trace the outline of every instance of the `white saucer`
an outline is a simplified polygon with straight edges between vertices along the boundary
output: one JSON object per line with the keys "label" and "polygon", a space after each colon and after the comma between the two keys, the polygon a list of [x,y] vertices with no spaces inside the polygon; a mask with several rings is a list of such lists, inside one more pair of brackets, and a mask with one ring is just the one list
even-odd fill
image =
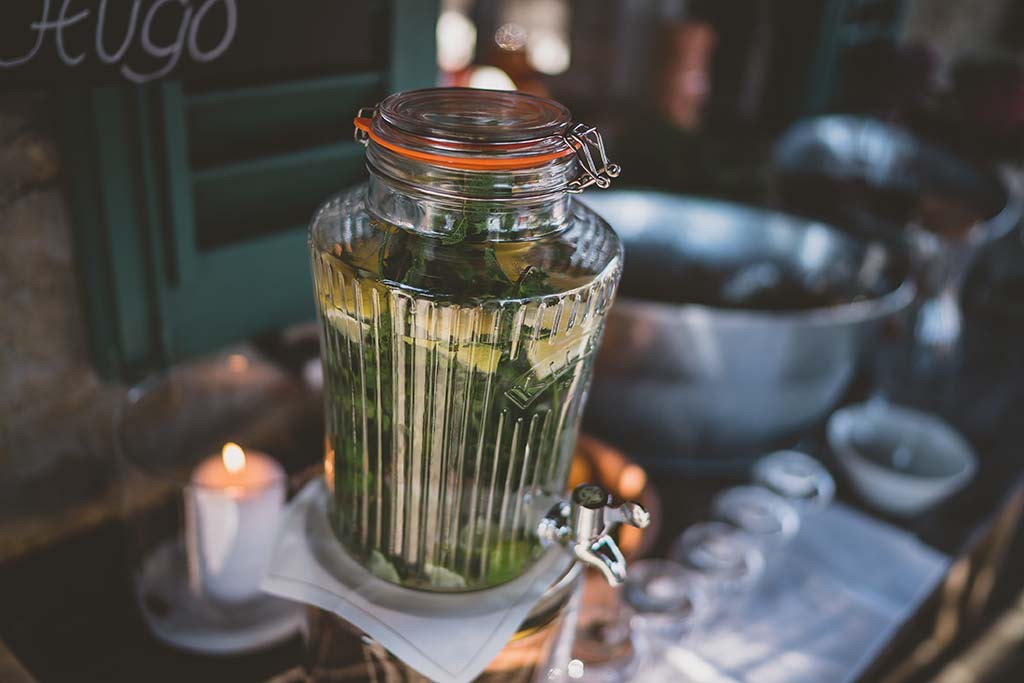
{"label": "white saucer", "polygon": [[156,549],[144,562],[140,579],[136,584],[136,597],[141,614],[154,636],[164,643],[183,650],[210,655],[236,654],[262,649],[286,640],[300,631],[304,621],[304,608],[298,604],[267,595],[239,604],[216,604],[198,594],[190,587],[184,550],[180,542],[168,541]]}

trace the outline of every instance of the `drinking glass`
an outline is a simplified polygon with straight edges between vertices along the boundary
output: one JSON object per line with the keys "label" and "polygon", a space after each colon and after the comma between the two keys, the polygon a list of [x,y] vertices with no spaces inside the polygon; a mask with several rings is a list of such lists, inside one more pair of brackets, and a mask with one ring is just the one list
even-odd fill
{"label": "drinking glass", "polygon": [[767,559],[776,556],[784,547],[790,543],[799,529],[800,519],[794,507],[782,497],[765,488],[758,486],[737,486],[726,490],[717,495],[712,502],[712,518],[734,525],[754,538]]}
{"label": "drinking glass", "polygon": [[771,453],[759,459],[753,467],[752,476],[754,482],[778,494],[795,507],[801,516],[817,513],[832,503],[835,493],[835,482],[828,470],[821,462],[803,452],[791,450],[785,450]]}
{"label": "drinking glass", "polygon": [[673,561],[661,559],[646,559],[631,564],[623,593],[624,600],[635,611],[631,621],[635,634],[648,639],[655,650],[664,645],[679,644],[700,625],[701,621],[706,617],[711,606],[708,594],[701,578],[694,572]]}
{"label": "drinking glass", "polygon": [[566,668],[569,680],[587,683],[619,683],[632,680],[645,658],[648,643],[632,631],[631,626],[634,611],[617,599],[609,601],[584,602],[579,613],[571,659]]}
{"label": "drinking glass", "polygon": [[738,527],[721,521],[710,521],[696,524],[688,528],[673,545],[669,557],[689,569],[698,573],[705,580],[714,608],[709,620],[719,621],[722,617],[735,610],[761,580],[765,567],[764,555],[756,539]]}

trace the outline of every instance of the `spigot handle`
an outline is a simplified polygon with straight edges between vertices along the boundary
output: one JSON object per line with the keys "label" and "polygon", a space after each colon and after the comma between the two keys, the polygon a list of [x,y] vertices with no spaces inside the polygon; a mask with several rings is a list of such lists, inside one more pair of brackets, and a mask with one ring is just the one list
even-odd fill
{"label": "spigot handle", "polygon": [[545,545],[558,543],[566,547],[578,560],[597,568],[613,586],[625,580],[626,564],[621,552],[609,534],[612,527],[622,522],[643,529],[650,523],[650,515],[640,504],[629,502],[617,507],[612,507],[612,498],[606,490],[596,484],[581,484],[573,490],[569,503],[561,503],[554,506],[538,526],[538,536]]}
{"label": "spigot handle", "polygon": [[618,507],[609,509],[608,525],[623,523],[641,529],[643,529],[650,525],[650,513],[642,506],[634,502],[626,502]]}

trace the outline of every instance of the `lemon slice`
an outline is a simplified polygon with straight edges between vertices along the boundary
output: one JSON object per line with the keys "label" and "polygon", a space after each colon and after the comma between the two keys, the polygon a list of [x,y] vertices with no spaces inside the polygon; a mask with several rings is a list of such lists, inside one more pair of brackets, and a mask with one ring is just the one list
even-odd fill
{"label": "lemon slice", "polygon": [[554,324],[555,318],[558,308],[557,306],[545,306],[543,312],[539,312],[539,308],[542,304],[528,306],[524,314],[522,326],[528,331],[523,334],[529,334],[529,331],[536,330],[540,333],[549,334]]}
{"label": "lemon slice", "polygon": [[370,324],[357,319],[336,308],[333,308],[324,310],[324,315],[333,327],[343,335],[354,341],[360,340],[370,329]]}
{"label": "lemon slice", "polygon": [[474,339],[489,338],[494,334],[497,322],[497,312],[489,308],[466,308],[460,309],[452,307],[449,319],[444,323],[436,323],[432,329],[421,317],[417,317],[411,327],[412,336],[422,339],[439,339],[446,343],[449,338],[456,340],[463,344],[468,343],[475,343]]}
{"label": "lemon slice", "polygon": [[[591,310],[584,320],[586,306],[582,305],[573,313],[575,303],[568,299],[564,299],[553,305],[546,308],[541,312],[533,311],[526,316],[526,325],[535,330],[539,338],[535,341],[531,341],[527,347],[527,357],[537,378],[543,380],[557,373],[568,365],[577,361],[586,354],[591,337],[601,318]],[[569,327],[570,318],[573,318],[573,327]]]}
{"label": "lemon slice", "polygon": [[[319,293],[319,303],[322,311],[336,311],[356,318],[357,308],[356,287],[352,285],[353,281],[347,277],[343,283],[337,279],[329,280],[325,278],[320,280],[318,285]],[[382,286],[369,280],[359,280],[358,317],[364,321],[372,321],[373,315],[373,301],[374,291],[378,291],[385,296],[378,296],[378,307],[383,310],[387,306],[388,298]]]}
{"label": "lemon slice", "polygon": [[478,372],[486,374],[494,373],[498,366],[501,357],[501,353],[499,349],[485,344],[466,344],[459,346],[456,356],[457,361],[471,367],[475,368]]}
{"label": "lemon slice", "polygon": [[575,362],[585,354],[588,337],[583,332],[564,336],[553,343],[548,339],[542,339],[531,344],[527,350],[527,355],[535,376],[541,381],[554,375],[567,366]]}
{"label": "lemon slice", "polygon": [[545,305],[543,312],[538,315],[539,306],[529,309],[525,316],[524,325],[532,329],[537,329],[541,333],[550,335],[557,325],[561,333],[572,335],[580,332],[581,327],[591,327],[594,319],[592,314],[584,324],[579,318],[583,315],[584,307],[582,303],[576,314],[577,318],[573,328],[566,331],[569,319],[572,315],[575,303],[567,298],[551,305]]}
{"label": "lemon slice", "polygon": [[406,343],[415,345],[425,350],[435,350],[442,356],[450,359],[454,357],[457,362],[465,366],[470,367],[481,373],[488,374],[495,372],[501,357],[500,349],[486,344],[468,343],[459,345],[455,349],[451,343],[420,338],[404,337]]}

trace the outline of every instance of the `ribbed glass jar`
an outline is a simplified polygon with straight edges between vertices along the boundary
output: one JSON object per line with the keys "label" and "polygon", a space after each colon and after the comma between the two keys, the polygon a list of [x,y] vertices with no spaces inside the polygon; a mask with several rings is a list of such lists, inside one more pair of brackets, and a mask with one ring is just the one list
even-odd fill
{"label": "ribbed glass jar", "polygon": [[[327,431],[325,469],[333,495],[333,524],[340,541],[375,574],[394,583],[431,590],[464,591],[496,585],[521,575],[541,553],[534,529],[553,502],[563,496],[593,358],[621,270],[621,242],[602,219],[569,198],[565,186],[576,174],[576,156],[562,154],[527,167],[526,162],[567,144],[558,132],[568,126],[568,112],[553,102],[515,93],[435,88],[394,95],[383,102],[373,118],[374,137],[368,143],[369,182],[333,197],[318,211],[310,227],[310,249],[321,323]],[[491,159],[498,168],[459,168],[462,159]],[[439,160],[415,158],[415,150],[440,150]]]}

